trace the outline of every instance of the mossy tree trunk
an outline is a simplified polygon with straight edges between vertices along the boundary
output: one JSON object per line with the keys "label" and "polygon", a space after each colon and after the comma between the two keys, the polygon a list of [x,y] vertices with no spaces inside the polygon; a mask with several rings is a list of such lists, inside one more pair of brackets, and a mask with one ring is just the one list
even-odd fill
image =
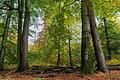
{"label": "mossy tree trunk", "polygon": [[82,0],[81,8],[81,12],[82,26],[82,39],[81,52],[81,73],[85,74],[89,74],[90,71],[88,71],[89,66],[88,68],[89,63],[87,63],[88,61],[88,57],[91,55],[93,55],[89,52],[90,46],[91,37],[90,33],[91,35],[90,30],[90,23],[87,9],[87,0]]}

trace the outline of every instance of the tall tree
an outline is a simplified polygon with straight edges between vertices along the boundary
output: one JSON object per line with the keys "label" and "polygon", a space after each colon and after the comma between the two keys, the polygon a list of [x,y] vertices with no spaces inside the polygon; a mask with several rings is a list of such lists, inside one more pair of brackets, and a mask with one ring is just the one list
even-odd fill
{"label": "tall tree", "polygon": [[71,39],[69,39],[69,58],[70,66],[74,65],[72,63],[72,59],[71,48]]}
{"label": "tall tree", "polygon": [[104,56],[100,42],[99,36],[98,36],[96,28],[97,28],[96,22],[95,19],[94,8],[93,7],[92,0],[88,0],[88,8],[87,6],[88,10],[88,13],[90,22],[90,26],[91,32],[93,43],[95,53],[97,62],[98,70],[105,72],[109,71],[108,70],[105,63],[105,59]]}
{"label": "tall tree", "polygon": [[[63,26],[64,22],[63,24],[62,21],[61,21],[63,17],[61,5],[61,0],[59,0],[59,2],[58,9],[59,7],[58,12],[58,17],[57,21],[58,25],[57,24],[57,29],[59,29]],[[58,49],[58,53],[57,66],[61,65],[60,64],[60,58],[61,54],[60,56],[61,44],[61,36],[59,32],[57,35],[57,39]]]}
{"label": "tall tree", "polygon": [[59,43],[58,47],[59,45],[58,50],[58,55],[57,62],[57,66],[61,65],[60,64],[60,38],[58,42],[59,42],[58,45]]}
{"label": "tall tree", "polygon": [[[10,8],[7,12],[7,16],[5,25],[4,30],[2,37],[2,41],[0,51],[0,70],[3,70],[3,68],[4,56],[6,47],[6,43],[9,29],[11,18],[12,14],[12,10]],[[13,7],[14,7],[14,0],[11,0],[10,2],[10,6]]]}
{"label": "tall tree", "polygon": [[18,62],[19,60],[18,65],[18,71],[23,71],[27,69],[28,69],[28,38],[29,28],[30,14],[30,1],[29,0],[25,0],[25,12],[24,23],[22,22],[23,16],[23,12],[24,4],[23,0],[19,0],[18,3],[19,8],[18,6],[19,10],[18,8],[19,16],[18,22],[19,20],[18,25]]}
{"label": "tall tree", "polygon": [[25,0],[25,14],[23,27],[22,40],[22,51],[21,55],[22,61],[22,70],[24,70],[28,69],[28,40],[29,28],[30,14],[30,1],[29,0]]}
{"label": "tall tree", "polygon": [[18,0],[18,16],[19,14],[18,19],[18,38],[17,49],[18,63],[18,71],[22,70],[21,69],[21,65],[22,67],[21,62],[22,64],[21,57],[22,45],[21,41],[22,43],[22,36],[21,38],[22,34],[22,27],[23,21],[22,23],[23,15],[23,7],[24,3],[23,0]]}
{"label": "tall tree", "polygon": [[88,51],[90,43],[90,37],[91,39],[90,32],[90,25],[88,13],[87,8],[87,0],[82,0],[81,8],[81,12],[82,26],[82,36],[81,49],[81,73],[86,74],[87,74],[86,70],[87,72],[86,68],[87,70],[87,64],[89,64],[85,62],[87,61],[89,52]]}
{"label": "tall tree", "polygon": [[108,54],[108,56],[109,54],[108,59],[111,59],[111,51],[109,43],[109,38],[108,34],[107,21],[105,17],[104,19],[104,23],[105,33],[106,39],[106,43]]}

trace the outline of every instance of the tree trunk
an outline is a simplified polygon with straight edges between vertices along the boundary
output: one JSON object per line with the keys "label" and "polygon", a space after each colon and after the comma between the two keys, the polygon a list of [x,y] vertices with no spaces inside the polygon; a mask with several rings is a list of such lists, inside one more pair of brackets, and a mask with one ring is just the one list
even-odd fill
{"label": "tree trunk", "polygon": [[18,3],[18,10],[19,14],[18,23],[18,52],[17,50],[18,56],[18,71],[23,71],[27,69],[28,69],[28,38],[29,28],[30,14],[30,2],[29,4],[30,1],[29,0],[25,0],[25,12],[24,23],[22,22],[23,16],[23,10],[24,6],[22,5],[24,5],[24,1],[23,0],[19,0]]}
{"label": "tree trunk", "polygon": [[29,0],[25,0],[25,12],[24,23],[23,27],[22,40],[22,51],[21,56],[22,60],[21,58],[22,63],[21,66],[22,64],[21,69],[23,71],[25,70],[28,69],[28,40],[29,28],[30,14],[30,5]]}
{"label": "tree trunk", "polygon": [[104,21],[105,33],[106,39],[106,43],[108,54],[108,56],[109,54],[108,59],[111,59],[111,51],[109,43],[109,39],[108,36],[109,38],[108,34],[107,23],[106,17],[105,19],[104,17]]}
{"label": "tree trunk", "polygon": [[58,55],[57,66],[61,65],[60,64],[60,50],[58,48]]}
{"label": "tree trunk", "polygon": [[74,65],[72,64],[72,60],[71,49],[71,40],[69,38],[69,56],[70,66]]}
{"label": "tree trunk", "polygon": [[86,20],[85,22],[86,18],[84,17],[88,14],[84,14],[87,12],[85,8],[86,6],[85,7],[86,0],[81,0],[82,4],[81,2],[81,12],[82,26],[82,40],[81,44],[82,42],[81,47],[81,73],[84,73],[85,67],[85,55],[86,47],[85,49],[86,45],[86,42],[85,39],[86,41],[85,36],[84,31],[85,33]]}
{"label": "tree trunk", "polygon": [[[59,46],[58,44],[59,48],[58,46],[58,53],[57,66],[61,65],[60,64],[60,45],[61,47],[60,42],[61,44],[60,39],[61,41],[59,34],[58,36],[58,40],[57,38],[58,42]],[[58,27],[61,27],[61,20],[60,22],[61,18],[60,20],[61,16],[61,0],[59,0],[59,14],[58,23],[59,23]]]}
{"label": "tree trunk", "polygon": [[[12,10],[9,10],[7,14],[7,16],[4,30],[2,38],[1,46],[0,53],[0,70],[3,70],[4,57],[6,46],[6,44],[8,33],[10,22],[11,20]],[[14,0],[11,0],[11,7],[15,6],[14,5]]]}
{"label": "tree trunk", "polygon": [[57,65],[58,67],[60,64],[60,40],[59,38],[59,43],[58,54]]}
{"label": "tree trunk", "polygon": [[81,73],[86,74],[87,74],[86,70],[88,62],[87,64],[86,61],[87,61],[89,52],[88,51],[90,43],[90,36],[91,38],[90,33],[90,26],[88,14],[87,10],[87,6],[86,3],[87,5],[87,0],[82,0],[81,11],[82,27],[82,39],[81,52]]}
{"label": "tree trunk", "polygon": [[64,46],[63,44],[62,53],[62,65],[64,65],[64,52],[65,54],[64,50]]}
{"label": "tree trunk", "polygon": [[23,14],[23,4],[24,4],[23,0],[18,0],[18,11],[19,15],[18,20],[18,38],[17,49],[18,63],[18,69],[16,70],[21,71],[21,65],[22,67],[21,62],[22,64],[21,58],[22,44],[22,37],[21,39],[22,33],[22,26],[23,22],[22,24]]}
{"label": "tree trunk", "polygon": [[105,61],[104,55],[101,47],[99,36],[98,36],[96,28],[97,28],[95,20],[94,9],[93,10],[93,5],[91,1],[92,0],[88,0],[88,12],[90,23],[91,32],[93,43],[95,53],[97,62],[98,70],[102,71],[103,72],[107,72],[108,70],[106,66]]}

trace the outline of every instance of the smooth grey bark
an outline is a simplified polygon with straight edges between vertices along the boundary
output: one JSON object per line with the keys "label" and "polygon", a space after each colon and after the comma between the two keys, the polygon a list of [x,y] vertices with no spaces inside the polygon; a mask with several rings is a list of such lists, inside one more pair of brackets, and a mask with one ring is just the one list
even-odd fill
{"label": "smooth grey bark", "polygon": [[[2,37],[1,47],[0,50],[0,70],[3,70],[4,58],[5,51],[6,47],[6,43],[9,29],[11,18],[12,14],[12,10],[10,8],[9,11],[8,11],[5,25]],[[11,0],[11,7],[14,7],[14,0]]]}
{"label": "smooth grey bark", "polygon": [[109,39],[108,30],[107,25],[107,21],[105,17],[104,19],[104,23],[105,33],[106,39],[106,43],[108,54],[108,59],[111,59],[112,55],[111,57],[111,51]]}
{"label": "smooth grey bark", "polygon": [[30,14],[30,1],[29,0],[25,0],[25,14],[23,27],[22,40],[22,48],[21,59],[22,57],[21,62],[22,62],[21,65],[22,65],[21,68],[22,72],[23,71],[27,69],[28,69],[28,40],[29,28]]}
{"label": "smooth grey bark", "polygon": [[88,8],[87,6],[88,10],[88,13],[90,22],[90,26],[92,38],[94,49],[96,57],[98,70],[102,71],[103,72],[107,72],[108,70],[105,63],[105,60],[101,45],[99,37],[97,33],[97,29],[96,31],[97,25],[96,24],[94,11],[92,1],[90,0],[88,0]]}
{"label": "smooth grey bark", "polygon": [[27,69],[28,69],[28,38],[29,28],[30,14],[30,1],[29,0],[25,0],[25,11],[24,22],[23,24],[22,18],[23,20],[23,15],[24,1],[22,0],[18,0],[18,10],[19,14],[18,23],[18,48],[17,52],[18,56],[18,71],[23,71]]}
{"label": "smooth grey bark", "polygon": [[81,73],[86,74],[87,74],[87,71],[89,70],[86,70],[88,66],[86,66],[90,64],[85,62],[88,60],[88,56],[90,56],[87,54],[90,54],[89,50],[88,50],[90,47],[91,36],[90,35],[90,26],[88,13],[87,8],[87,0],[81,0],[82,4],[81,2],[81,12],[82,26],[82,38],[81,42],[82,40],[81,45]]}

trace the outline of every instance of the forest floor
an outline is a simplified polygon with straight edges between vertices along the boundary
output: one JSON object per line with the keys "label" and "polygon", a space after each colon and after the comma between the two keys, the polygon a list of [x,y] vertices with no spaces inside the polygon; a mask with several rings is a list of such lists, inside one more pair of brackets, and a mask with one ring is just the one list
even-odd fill
{"label": "forest floor", "polygon": [[67,68],[51,68],[53,69],[49,68],[42,68],[38,69],[34,68],[33,69],[26,71],[18,73],[20,72],[16,72],[16,70],[8,70],[0,71],[0,80],[120,80],[120,70],[110,70],[110,72],[106,73],[98,72],[91,75],[84,75],[80,74],[80,73],[79,69]]}

